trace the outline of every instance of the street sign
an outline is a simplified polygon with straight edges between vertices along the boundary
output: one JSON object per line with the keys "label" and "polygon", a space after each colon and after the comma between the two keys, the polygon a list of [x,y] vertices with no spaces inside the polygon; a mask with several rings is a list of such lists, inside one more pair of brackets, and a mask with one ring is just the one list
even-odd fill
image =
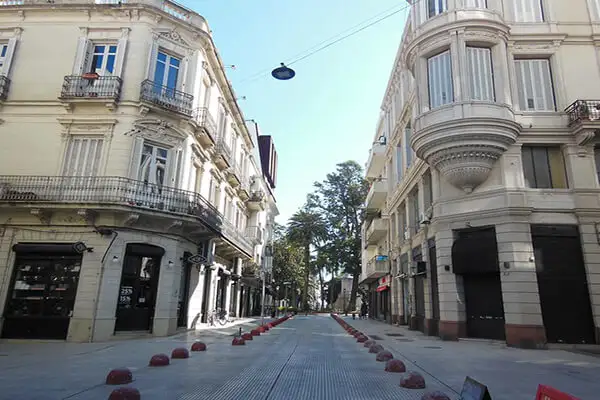
{"label": "street sign", "polygon": [[81,254],[85,252],[88,249],[85,243],[80,241],[78,242],[77,242],[72,245],[73,249],[76,253]]}
{"label": "street sign", "polygon": [[459,400],[492,400],[491,396],[486,386],[467,376],[464,381]]}
{"label": "street sign", "polygon": [[193,264],[200,264],[207,263],[208,260],[203,256],[199,254],[196,254],[189,257],[188,257],[186,261]]}
{"label": "street sign", "polygon": [[546,385],[539,385],[535,400],[581,400],[573,396],[566,394]]}

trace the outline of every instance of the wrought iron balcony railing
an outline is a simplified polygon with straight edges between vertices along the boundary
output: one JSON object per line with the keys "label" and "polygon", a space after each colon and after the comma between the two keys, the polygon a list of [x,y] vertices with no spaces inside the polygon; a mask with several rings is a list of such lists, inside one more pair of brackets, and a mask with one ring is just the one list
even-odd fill
{"label": "wrought iron balcony railing", "polygon": [[3,75],[0,75],[0,101],[3,101],[7,99],[10,85],[10,79]]}
{"label": "wrought iron balcony railing", "polygon": [[228,144],[223,137],[219,137],[216,144],[215,149],[215,154],[222,156],[230,166],[233,165],[233,160],[232,151]]}
{"label": "wrought iron balcony railing", "polygon": [[207,108],[203,107],[202,108],[198,108],[193,111],[192,117],[200,127],[202,127],[211,137],[214,141],[216,138],[216,134],[217,126],[210,112]]}
{"label": "wrought iron balcony railing", "polygon": [[576,124],[584,122],[593,121],[600,121],[600,100],[577,100],[568,106],[565,110],[569,117],[569,126]]}
{"label": "wrought iron balcony railing", "polygon": [[226,220],[223,220],[222,229],[226,237],[237,245],[240,249],[244,250],[247,254],[252,255],[254,250],[254,246],[252,242],[230,222]]}
{"label": "wrought iron balcony railing", "polygon": [[248,226],[246,229],[246,235],[249,239],[254,241],[258,243],[262,243],[263,236],[263,232],[261,228],[257,226]]}
{"label": "wrought iron balcony railing", "polygon": [[192,115],[192,110],[193,96],[183,92],[154,82],[150,80],[146,80],[142,82],[141,87],[140,99],[145,102],[151,103],[166,110],[179,113],[186,116],[191,117]]}
{"label": "wrought iron balcony railing", "polygon": [[118,102],[121,92],[122,81],[120,77],[112,76],[98,76],[94,78],[87,78],[83,76],[65,76],[61,92],[61,99],[110,99]]}
{"label": "wrought iron balcony railing", "polygon": [[218,231],[223,223],[223,217],[221,213],[198,193],[146,183],[139,181],[121,177],[79,177],[57,176],[12,176],[0,175],[0,203],[57,204],[63,204],[67,203],[100,206],[114,205],[159,211],[170,213],[183,214],[201,219],[203,223]]}

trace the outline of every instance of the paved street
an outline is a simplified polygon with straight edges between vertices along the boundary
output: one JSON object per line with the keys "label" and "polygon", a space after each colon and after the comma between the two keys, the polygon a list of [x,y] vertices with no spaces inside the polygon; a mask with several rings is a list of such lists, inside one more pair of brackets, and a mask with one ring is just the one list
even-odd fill
{"label": "paved street", "polygon": [[[231,336],[238,328],[188,333],[169,338],[136,340],[88,344],[44,343],[0,343],[0,399],[59,399],[94,400],[106,399],[113,388],[103,384],[106,374],[112,368],[128,366],[134,373],[133,386],[141,391],[143,399],[174,399],[185,400],[208,399],[270,399],[419,399],[424,391],[399,388],[400,374],[384,373],[384,363],[380,363],[350,336],[329,316],[299,316],[282,324],[244,346],[231,347]],[[490,386],[493,400],[533,400],[537,383],[547,383],[586,400],[597,399],[600,391],[600,359],[562,351],[531,351],[505,348],[496,344],[473,342],[448,343],[428,338],[387,325],[348,318],[349,322],[366,333],[379,338],[378,342],[406,363],[408,369],[422,372],[429,390],[442,390],[455,399],[466,374]],[[174,347],[188,347],[198,339],[208,344],[208,352],[194,353],[186,360],[172,360],[171,366],[155,368],[146,367],[150,356],[157,353],[170,353]],[[244,324],[244,330],[251,328],[256,324]]]}

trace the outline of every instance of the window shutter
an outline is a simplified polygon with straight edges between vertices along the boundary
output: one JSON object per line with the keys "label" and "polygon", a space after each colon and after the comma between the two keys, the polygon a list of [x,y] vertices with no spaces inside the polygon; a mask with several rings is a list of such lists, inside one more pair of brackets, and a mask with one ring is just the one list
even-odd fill
{"label": "window shutter", "polygon": [[7,46],[7,48],[3,67],[1,72],[2,74],[3,75],[8,77],[9,75],[12,62],[17,43],[17,38],[13,38],[15,37],[9,39]]}
{"label": "window shutter", "polygon": [[148,61],[146,75],[147,79],[154,81],[154,71],[155,69],[158,50],[158,45],[154,41],[150,44],[149,48]]}
{"label": "window shutter", "polygon": [[135,180],[139,180],[139,169],[142,155],[142,151],[144,142],[143,138],[139,137],[134,137],[133,139],[131,156],[130,160],[129,171],[129,177]]}
{"label": "window shutter", "polygon": [[63,176],[97,176],[102,154],[103,139],[99,138],[82,138],[70,137],[65,154],[65,159],[63,167]]}
{"label": "window shutter", "polygon": [[516,22],[543,22],[544,18],[542,9],[541,0],[511,0],[511,6],[512,10],[515,23]]}
{"label": "window shutter", "polygon": [[118,40],[117,47],[117,52],[116,56],[115,63],[114,75],[118,77],[122,77],[124,61],[126,57],[126,55],[128,40],[127,38],[122,38]]}
{"label": "window shutter", "polygon": [[180,173],[182,161],[182,153],[181,149],[170,149],[168,151],[167,166],[166,164],[167,172],[167,186],[178,188],[180,187]]}
{"label": "window shutter", "polygon": [[404,135],[404,141],[406,153],[406,159],[407,169],[412,163],[412,148],[410,144],[411,132],[411,128],[405,128]]}
{"label": "window shutter", "polygon": [[552,111],[555,109],[553,88],[550,70],[549,60],[543,59],[539,60],[515,60],[515,68],[518,85],[519,102],[521,110],[526,111]]}
{"label": "window shutter", "polygon": [[487,0],[465,0],[465,8],[487,8]]}
{"label": "window shutter", "polygon": [[494,101],[495,99],[493,84],[493,72],[491,60],[491,51],[487,48],[467,47],[467,57],[470,79],[470,92],[472,100]]}
{"label": "window shutter", "polygon": [[430,108],[435,108],[454,101],[453,92],[451,61],[450,53],[447,51],[428,59],[428,80],[430,103]]}
{"label": "window shutter", "polygon": [[[196,50],[192,54],[185,58],[184,62],[184,66],[182,90],[186,93],[191,94],[197,94],[194,87],[196,75],[195,73],[196,69],[198,56]],[[195,100],[198,96],[194,96]]]}
{"label": "window shutter", "polygon": [[600,0],[589,0],[590,4],[590,11],[591,17],[593,21],[597,21],[600,20]]}

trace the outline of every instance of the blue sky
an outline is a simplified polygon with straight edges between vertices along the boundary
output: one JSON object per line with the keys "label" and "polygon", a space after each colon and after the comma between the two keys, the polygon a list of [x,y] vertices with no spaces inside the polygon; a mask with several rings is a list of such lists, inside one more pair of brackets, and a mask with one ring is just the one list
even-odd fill
{"label": "blue sky", "polygon": [[[207,20],[224,63],[236,65],[236,70],[228,70],[228,75],[233,84],[238,97],[247,97],[239,102],[247,119],[256,119],[263,133],[273,135],[279,158],[276,198],[281,213],[278,222],[283,223],[303,204],[315,181],[323,180],[328,173],[334,170],[337,163],[352,159],[364,166],[373,137],[380,107],[408,11],[406,0],[305,0],[301,1],[249,0],[188,0],[183,3],[204,16]],[[277,81],[270,77],[270,70],[283,62],[300,57],[321,43],[393,7],[403,10],[391,17],[343,41],[292,65],[297,74],[291,81]]]}

